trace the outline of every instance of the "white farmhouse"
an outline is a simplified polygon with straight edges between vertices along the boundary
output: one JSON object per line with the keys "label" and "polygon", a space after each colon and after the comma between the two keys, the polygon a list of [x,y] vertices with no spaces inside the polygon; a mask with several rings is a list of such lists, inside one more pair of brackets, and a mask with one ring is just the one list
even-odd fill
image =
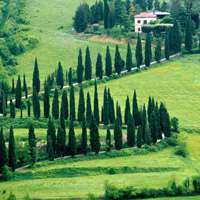
{"label": "white farmhouse", "polygon": [[140,33],[142,32],[142,26],[146,24],[150,24],[148,23],[158,20],[156,19],[161,19],[166,16],[168,16],[171,14],[167,12],[155,11],[148,11],[146,12],[142,12],[139,14],[135,15],[135,32]]}

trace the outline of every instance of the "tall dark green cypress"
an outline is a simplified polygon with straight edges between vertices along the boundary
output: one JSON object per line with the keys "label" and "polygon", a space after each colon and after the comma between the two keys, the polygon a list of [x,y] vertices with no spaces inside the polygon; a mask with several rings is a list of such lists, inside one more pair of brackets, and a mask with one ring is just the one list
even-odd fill
{"label": "tall dark green cypress", "polygon": [[74,123],[71,119],[70,121],[69,130],[69,141],[68,146],[69,150],[69,154],[73,157],[75,156],[77,148],[76,150],[76,139],[74,129]]}
{"label": "tall dark green cypress", "polygon": [[5,143],[4,135],[3,132],[3,128],[1,128],[0,131],[0,173],[2,168],[2,167],[6,165],[7,165],[8,161],[7,149]]}
{"label": "tall dark green cypress", "polygon": [[133,117],[135,121],[135,125],[137,126],[140,125],[141,122],[139,108],[138,107],[137,96],[136,91],[134,91],[133,100],[133,105],[132,103],[133,109],[132,113],[133,111]]}
{"label": "tall dark green cypress", "polygon": [[170,58],[170,39],[169,30],[167,30],[165,34],[165,57],[168,61]]}
{"label": "tall dark green cypress", "polygon": [[127,125],[129,117],[130,112],[131,114],[130,107],[130,101],[128,96],[127,95],[125,108],[124,121],[126,125]]}
{"label": "tall dark green cypress", "polygon": [[28,97],[28,90],[26,80],[25,73],[23,76],[23,89],[25,96],[26,100]]}
{"label": "tall dark green cypress", "polygon": [[14,133],[12,125],[10,128],[9,138],[8,149],[8,165],[12,170],[14,172],[16,168],[16,153],[15,144]]}
{"label": "tall dark green cypress", "polygon": [[103,114],[103,120],[102,121],[104,125],[108,125],[109,121],[109,103],[108,99],[107,88],[105,87],[104,91],[103,106],[103,111],[102,116]]}
{"label": "tall dark green cypress", "polygon": [[50,161],[53,161],[55,157],[55,153],[53,147],[52,137],[49,135],[47,137],[47,148],[48,146],[47,150],[48,158]]}
{"label": "tall dark green cypress", "polygon": [[119,47],[120,46],[116,45],[115,56],[115,61],[114,65],[116,73],[120,74],[122,70],[123,66],[123,62],[119,51]]}
{"label": "tall dark green cypress", "polygon": [[95,80],[95,84],[94,88],[95,86],[94,95],[94,108],[93,113],[94,111],[94,117],[97,124],[98,126],[99,122],[99,105],[98,94],[97,83]]}
{"label": "tall dark green cypress", "polygon": [[[47,152],[52,153],[51,150],[52,149],[49,149],[48,149],[50,145],[50,148],[51,148],[51,144],[52,145],[54,153],[54,157],[55,156],[56,148],[56,130],[55,126],[54,121],[51,117],[49,117],[47,130]],[[51,140],[49,140],[50,144],[48,144],[48,139],[49,139],[48,137],[50,137]]]}
{"label": "tall dark green cypress", "polygon": [[82,128],[81,143],[81,152],[86,155],[88,150],[88,145],[87,141],[88,139],[87,134],[87,130],[85,117],[84,116],[82,123]]}
{"label": "tall dark green cypress", "polygon": [[123,122],[122,121],[122,117],[121,108],[119,104],[118,103],[117,101],[116,108],[116,116],[117,114],[116,118],[120,121],[119,122],[121,126]]}
{"label": "tall dark green cypress", "polygon": [[137,147],[140,148],[142,147],[142,128],[140,125],[137,132]]}
{"label": "tall dark green cypress", "polygon": [[27,103],[27,114],[29,118],[31,115],[31,102],[28,98]]}
{"label": "tall dark green cypress", "polygon": [[109,128],[107,129],[106,138],[106,151],[110,151],[112,147],[111,137],[111,133]]}
{"label": "tall dark green cypress", "polygon": [[132,115],[131,114],[130,112],[128,116],[127,129],[127,144],[130,148],[131,147],[135,146],[135,122]]}
{"label": "tall dark green cypress", "polygon": [[17,108],[20,108],[21,107],[22,99],[22,89],[20,76],[18,76],[18,78],[15,91],[15,104]]}
{"label": "tall dark green cypress", "polygon": [[61,61],[60,63],[59,61],[58,66],[56,77],[56,82],[59,87],[60,85],[61,90],[63,88],[64,84],[64,79],[63,68],[61,64]]}
{"label": "tall dark green cypress", "polygon": [[92,76],[92,63],[90,55],[90,50],[88,46],[87,46],[86,50],[85,61],[85,80],[91,80]]}
{"label": "tall dark green cypress", "polygon": [[142,45],[141,39],[139,34],[138,33],[136,48],[135,56],[136,58],[137,68],[140,69],[141,64],[142,66],[143,60]]}
{"label": "tall dark green cypress", "polygon": [[155,144],[157,141],[158,137],[157,128],[157,124],[156,120],[155,111],[153,111],[150,116],[150,120],[148,121],[150,121],[149,125],[150,123],[151,138],[153,143]]}
{"label": "tall dark green cypress", "polygon": [[105,67],[106,69],[105,68],[106,76],[110,77],[109,76],[112,74],[112,60],[109,47],[108,45],[106,51]]}
{"label": "tall dark green cypress", "polygon": [[99,153],[101,145],[100,142],[100,140],[98,128],[96,121],[93,115],[91,116],[90,131],[90,143],[92,152],[95,152],[97,154]]}
{"label": "tall dark green cypress", "polygon": [[109,120],[111,124],[114,124],[115,118],[115,107],[113,98],[110,98],[109,103]]}
{"label": "tall dark green cypress", "polygon": [[79,93],[79,97],[78,112],[78,121],[81,122],[83,121],[85,114],[85,101],[83,88],[81,85]]}
{"label": "tall dark green cypress", "polygon": [[82,51],[83,50],[79,49],[78,61],[77,68],[77,81],[78,83],[82,83],[83,79],[83,69],[84,71],[82,56]]}
{"label": "tall dark green cypress", "polygon": [[11,92],[13,94],[15,94],[15,82],[13,77],[12,81],[12,85]]}
{"label": "tall dark green cypress", "polygon": [[33,77],[32,88],[36,88],[37,94],[40,90],[40,85],[39,70],[37,58],[35,58],[35,62],[34,66]]}
{"label": "tall dark green cypress", "polygon": [[69,68],[68,77],[68,83],[70,87],[73,83],[73,77],[72,68]]}
{"label": "tall dark green cypress", "polygon": [[11,118],[15,118],[16,116],[15,106],[11,98],[10,100],[10,116]]}
{"label": "tall dark green cypress", "polygon": [[109,13],[110,11],[109,7],[108,0],[104,0],[104,28],[107,29],[109,28]]}
{"label": "tall dark green cypress", "polygon": [[121,127],[120,120],[118,118],[115,120],[114,129],[114,135],[115,145],[115,149],[118,150],[122,149],[123,145],[123,140]]}
{"label": "tall dark green cypress", "polygon": [[69,115],[69,110],[68,105],[69,107],[68,102],[68,95],[67,90],[64,90],[62,94],[61,104],[61,108],[63,112],[64,118],[66,121],[68,119]]}
{"label": "tall dark green cypress", "polygon": [[31,164],[33,165],[36,161],[37,160],[36,153],[36,139],[33,125],[31,124],[30,123],[28,135],[29,148],[29,152],[31,160]]}
{"label": "tall dark green cypress", "polygon": [[59,117],[59,96],[57,88],[56,88],[54,92],[54,95],[52,103],[52,115],[54,119],[58,119]]}
{"label": "tall dark green cypress", "polygon": [[92,113],[91,102],[90,94],[88,91],[87,96],[87,103],[86,114],[86,118],[87,124],[90,124],[91,117]]}
{"label": "tall dark green cypress", "polygon": [[156,43],[155,52],[155,60],[159,63],[161,59],[161,41],[159,38]]}
{"label": "tall dark green cypress", "polygon": [[132,56],[131,45],[129,41],[127,47],[126,63],[126,67],[127,71],[131,71],[132,66],[133,68],[133,63]]}
{"label": "tall dark green cypress", "polygon": [[74,88],[75,87],[71,86],[70,91],[70,120],[73,120],[74,121],[76,117],[75,106],[75,99],[74,92]]}
{"label": "tall dark green cypress", "polygon": [[40,118],[40,104],[38,94],[36,88],[33,88],[33,93],[32,100],[33,110],[34,116],[36,119]]}
{"label": "tall dark green cypress", "polygon": [[50,104],[49,91],[49,87],[47,83],[45,81],[44,92],[43,98],[44,104],[44,117],[47,118],[49,117],[50,108]]}
{"label": "tall dark green cypress", "polygon": [[96,77],[99,77],[97,78],[102,79],[103,75],[103,68],[102,57],[100,53],[98,53],[96,63]]}
{"label": "tall dark green cypress", "polygon": [[173,38],[173,42],[174,41],[172,46],[173,48],[173,53],[177,53],[181,51],[182,38],[181,29],[180,31],[180,26],[177,20],[174,20],[173,27],[172,32],[173,30],[173,36],[172,34]]}
{"label": "tall dark green cypress", "polygon": [[65,131],[59,126],[57,131],[56,146],[56,150],[57,156],[64,156],[65,154],[66,141],[65,136]]}
{"label": "tall dark green cypress", "polygon": [[191,16],[188,16],[186,21],[185,34],[185,48],[187,51],[191,51],[192,49],[193,43],[192,34],[193,36],[192,29],[192,23]]}
{"label": "tall dark green cypress", "polygon": [[147,33],[146,37],[145,50],[145,63],[146,67],[149,67],[151,63],[152,57],[151,42],[151,37],[150,33]]}

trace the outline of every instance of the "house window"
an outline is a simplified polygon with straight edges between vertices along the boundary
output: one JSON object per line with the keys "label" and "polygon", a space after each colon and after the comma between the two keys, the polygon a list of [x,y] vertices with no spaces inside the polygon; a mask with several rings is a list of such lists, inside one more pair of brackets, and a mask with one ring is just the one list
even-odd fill
{"label": "house window", "polygon": [[137,23],[141,23],[141,20],[138,20]]}
{"label": "house window", "polygon": [[138,28],[138,32],[142,31],[140,30],[142,29]]}
{"label": "house window", "polygon": [[144,24],[147,24],[147,20],[144,20]]}

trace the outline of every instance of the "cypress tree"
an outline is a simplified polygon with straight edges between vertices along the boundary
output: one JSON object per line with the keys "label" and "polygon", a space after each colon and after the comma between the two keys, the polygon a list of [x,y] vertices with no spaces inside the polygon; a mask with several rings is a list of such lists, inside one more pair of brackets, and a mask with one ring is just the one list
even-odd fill
{"label": "cypress tree", "polygon": [[69,142],[68,146],[69,150],[69,154],[73,157],[75,156],[76,152],[76,139],[74,129],[74,124],[72,120],[70,120],[69,133]]}
{"label": "cypress tree", "polygon": [[143,61],[142,48],[142,44],[141,39],[139,34],[138,33],[136,48],[135,56],[136,58],[137,68],[140,69],[141,64],[142,66]]}
{"label": "cypress tree", "polygon": [[[47,131],[47,153],[50,154],[52,153],[51,147],[52,145],[54,153],[52,156],[53,157],[54,154],[55,157],[56,147],[56,130],[55,126],[54,121],[51,117],[49,117]],[[51,157],[51,155],[48,156]]]}
{"label": "cypress tree", "polygon": [[162,40],[158,39],[156,44],[155,53],[155,60],[159,63],[161,59],[161,41]]}
{"label": "cypress tree", "polygon": [[146,36],[145,51],[145,63],[146,67],[149,67],[151,63],[152,56],[151,45],[151,37],[149,33],[148,32]]}
{"label": "cypress tree", "polygon": [[52,115],[54,119],[58,119],[59,117],[59,97],[57,87],[54,92],[54,95],[52,103]]}
{"label": "cypress tree", "polygon": [[55,157],[55,155],[53,147],[52,137],[49,135],[47,137],[47,148],[48,146],[47,150],[48,158],[50,161],[53,161]]}
{"label": "cypress tree", "polygon": [[92,113],[91,102],[90,94],[88,91],[87,96],[87,104],[86,117],[87,124],[90,124],[91,117]]}
{"label": "cypress tree", "polygon": [[122,125],[122,119],[121,108],[118,104],[118,103],[117,101],[116,108],[117,117],[116,117],[119,121],[120,125]]}
{"label": "cypress tree", "polygon": [[165,57],[168,61],[170,58],[170,49],[169,42],[170,44],[169,30],[167,30],[165,34]]}
{"label": "cypress tree", "polygon": [[80,48],[79,50],[78,60],[77,71],[77,81],[78,83],[82,83],[83,79],[83,70],[84,70],[82,58],[82,52]]}
{"label": "cypress tree", "polygon": [[145,120],[144,135],[144,140],[143,140],[145,144],[150,145],[151,143],[151,133],[149,125],[149,123],[148,119]]}
{"label": "cypress tree", "polygon": [[160,115],[158,103],[156,101],[156,105],[154,110],[156,119],[155,122],[156,120],[157,133],[157,137],[158,139],[162,139],[161,123],[160,119]]}
{"label": "cypress tree", "polygon": [[114,131],[114,135],[115,145],[115,149],[118,150],[122,149],[123,145],[122,133],[120,121],[118,118],[115,120]]}
{"label": "cypress tree", "polygon": [[65,154],[65,148],[66,142],[65,133],[63,129],[59,126],[57,131],[56,146],[56,152],[59,157],[62,156],[66,155]]}
{"label": "cypress tree", "polygon": [[182,39],[181,33],[180,26],[177,20],[174,20],[172,31],[172,38],[173,44],[171,45],[173,52],[173,53],[177,53],[181,51],[181,47]]}
{"label": "cypress tree", "polygon": [[127,71],[131,71],[132,66],[133,66],[132,56],[131,45],[129,41],[127,47],[126,63],[126,67]]}
{"label": "cypress tree", "polygon": [[142,147],[142,128],[140,125],[137,132],[137,147],[140,148]]}
{"label": "cypress tree", "polygon": [[110,101],[109,106],[109,119],[111,124],[114,124],[115,118],[115,109],[114,102],[113,98],[110,98],[110,99],[109,103]]}
{"label": "cypress tree", "polygon": [[60,116],[60,127],[63,129],[65,136],[66,139],[66,126],[63,112],[63,109],[61,109]]}
{"label": "cypress tree", "polygon": [[10,116],[11,118],[15,118],[16,115],[15,106],[11,98],[10,100]]}
{"label": "cypress tree", "polygon": [[33,110],[34,116],[36,119],[40,118],[40,104],[38,94],[35,87],[34,89],[33,87],[33,94],[32,98]]}
{"label": "cypress tree", "polygon": [[61,90],[63,88],[64,84],[64,79],[63,68],[61,64],[61,61],[60,63],[59,61],[58,66],[56,77],[56,82],[59,87],[60,85]]}
{"label": "cypress tree", "polygon": [[133,114],[133,117],[135,121],[135,125],[137,126],[140,125],[141,122],[139,108],[138,107],[137,96],[136,91],[134,91],[133,100],[133,112],[132,110]]}
{"label": "cypress tree", "polygon": [[116,73],[120,74],[122,70],[123,66],[123,61],[120,54],[119,50],[119,46],[117,45],[116,44],[115,57],[115,64],[114,65]]}
{"label": "cypress tree", "polygon": [[3,108],[0,108],[2,111],[4,117],[6,117],[7,113],[7,98],[5,92],[2,92],[2,96],[1,94],[2,98],[1,102],[2,100],[1,107]]}
{"label": "cypress tree", "polygon": [[130,103],[129,98],[127,95],[126,102],[125,110],[124,121],[126,125],[127,125],[129,117],[130,111]]}
{"label": "cypress tree", "polygon": [[2,168],[2,167],[6,165],[8,161],[7,153],[7,149],[6,148],[4,136],[3,132],[3,128],[1,128],[0,131],[0,172]]}
{"label": "cypress tree", "polygon": [[15,94],[15,82],[13,77],[12,81],[12,85],[11,92],[13,94]]}
{"label": "cypress tree", "polygon": [[155,144],[157,141],[158,136],[157,133],[158,135],[157,130],[157,126],[155,112],[153,111],[150,116],[150,124],[151,138],[153,143]]}
{"label": "cypress tree", "polygon": [[27,114],[29,118],[31,115],[31,103],[29,99],[27,101]]}
{"label": "cypress tree", "polygon": [[95,80],[95,84],[94,99],[94,117],[97,124],[98,126],[99,122],[99,105],[98,94],[97,83]]}
{"label": "cypress tree", "polygon": [[37,94],[40,90],[40,82],[39,73],[39,69],[38,65],[37,58],[35,58],[35,61],[33,75],[33,79],[32,88],[36,88]]}
{"label": "cypress tree", "polygon": [[23,76],[23,90],[25,94],[25,97],[27,100],[28,96],[28,90],[26,80],[25,73]]}
{"label": "cypress tree", "polygon": [[16,155],[15,146],[15,142],[13,128],[11,125],[10,130],[9,137],[8,152],[8,165],[12,170],[14,172],[16,168]]}
{"label": "cypress tree", "polygon": [[106,56],[105,63],[106,67],[105,72],[106,70],[106,76],[108,76],[109,77],[112,73],[112,60],[109,47],[108,45],[106,51]]}
{"label": "cypress tree", "polygon": [[90,143],[92,152],[95,152],[97,154],[99,153],[100,149],[101,146],[100,141],[99,133],[97,124],[93,115],[91,116],[90,131]]}
{"label": "cypress tree", "polygon": [[22,99],[22,92],[21,81],[20,76],[18,76],[17,85],[16,83],[15,97],[15,104],[17,108],[20,108],[21,107]]}
{"label": "cypress tree", "polygon": [[31,124],[29,127],[28,139],[29,145],[29,152],[31,159],[31,164],[34,164],[36,161],[36,139],[33,125]]}
{"label": "cypress tree", "polygon": [[110,152],[108,151],[110,151],[112,147],[111,140],[111,133],[109,128],[107,129],[106,140],[106,151]]}
{"label": "cypress tree", "polygon": [[71,86],[73,82],[72,68],[69,68],[68,77],[68,82],[69,86]]}
{"label": "cypress tree", "polygon": [[44,92],[43,100],[44,102],[44,117],[47,118],[49,117],[50,107],[49,91],[49,88],[46,82],[45,81]]}
{"label": "cypress tree", "polygon": [[191,51],[192,49],[193,43],[192,34],[193,36],[192,29],[192,23],[191,16],[188,16],[186,21],[185,34],[185,48],[187,51]]}
{"label": "cypress tree", "polygon": [[88,46],[87,46],[86,50],[85,61],[85,80],[91,80],[92,76],[92,64],[90,54],[90,50]]}
{"label": "cypress tree", "polygon": [[135,144],[135,122],[130,112],[128,116],[127,129],[127,144],[129,147],[133,147]]}
{"label": "cypress tree", "polygon": [[67,90],[64,90],[62,94],[61,104],[61,108],[63,112],[64,118],[66,120],[67,120],[69,116],[68,101],[68,95]]}
{"label": "cypress tree", "polygon": [[109,8],[108,1],[106,0],[104,0],[104,28],[107,29],[109,28],[109,19],[108,21],[109,17],[109,11],[110,13]]}
{"label": "cypress tree", "polygon": [[71,86],[70,91],[70,120],[74,121],[75,119],[76,114],[75,113],[75,99],[74,92],[74,88],[75,87]]}
{"label": "cypress tree", "polygon": [[20,117],[22,120],[23,116],[23,107],[21,105],[20,110]]}
{"label": "cypress tree", "polygon": [[166,137],[170,137],[171,135],[171,130],[170,117],[168,112],[164,104],[162,103],[161,102],[160,109],[160,117],[161,129],[165,136]]}
{"label": "cypress tree", "polygon": [[99,52],[97,56],[96,67],[96,77],[99,77],[97,78],[102,79],[103,75],[103,68],[102,57],[100,53]]}
{"label": "cypress tree", "polygon": [[105,86],[104,92],[103,105],[103,110],[102,114],[103,116],[102,121],[104,125],[108,125],[109,121],[109,104],[107,90]]}
{"label": "cypress tree", "polygon": [[87,130],[85,117],[84,116],[82,123],[82,128],[81,143],[81,152],[86,155],[88,150],[87,141],[88,140],[87,137]]}
{"label": "cypress tree", "polygon": [[83,88],[81,85],[79,93],[79,97],[78,112],[78,121],[81,122],[82,122],[85,114],[85,102]]}

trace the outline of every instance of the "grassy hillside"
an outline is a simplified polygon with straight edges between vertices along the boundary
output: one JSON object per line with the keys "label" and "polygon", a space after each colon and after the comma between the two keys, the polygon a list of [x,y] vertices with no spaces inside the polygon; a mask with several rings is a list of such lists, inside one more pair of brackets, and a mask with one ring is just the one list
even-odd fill
{"label": "grassy hillside", "polygon": [[[103,42],[89,41],[83,39],[78,35],[71,34],[73,21],[72,18],[78,5],[84,1],[80,0],[68,0],[64,1],[60,0],[47,0],[43,1],[37,0],[27,1],[26,13],[27,19],[30,23],[30,29],[29,33],[39,39],[39,43],[38,47],[31,51],[19,57],[19,65],[17,66],[17,70],[19,74],[26,73],[28,82],[31,87],[33,65],[34,57],[38,57],[40,69],[40,74],[41,80],[44,80],[46,76],[57,68],[58,61],[63,62],[63,66],[66,70],[69,66],[76,67],[77,63],[78,49],[81,48],[85,51],[87,45],[91,48],[91,56],[93,59],[94,66],[96,61],[96,56],[98,52],[105,54],[106,46],[108,43]],[[126,47],[122,44],[121,46],[123,55],[125,55],[125,51]],[[111,44],[111,51],[114,52],[115,45]],[[91,3],[95,0],[87,0],[83,2]]]}
{"label": "grassy hillside", "polygon": [[[187,148],[189,151],[189,156],[186,158],[175,156],[173,148],[169,148],[158,152],[141,155],[117,157],[104,157],[100,155],[99,157],[89,157],[85,159],[80,158],[64,160],[58,160],[51,163],[49,161],[37,163],[35,167],[30,169],[21,170],[16,173],[16,179],[10,182],[1,183],[0,190],[5,190],[12,191],[19,197],[25,196],[28,193],[31,197],[44,199],[57,198],[73,198],[77,197],[81,198],[86,197],[89,193],[93,193],[96,195],[103,195],[105,181],[109,181],[109,183],[114,183],[117,187],[133,186],[139,188],[157,188],[166,186],[170,180],[175,178],[179,184],[186,177],[194,175],[198,173],[199,161],[198,146],[200,140],[200,136],[196,134],[192,135],[181,134],[178,139],[187,141]],[[192,142],[194,148],[189,148]]]}

